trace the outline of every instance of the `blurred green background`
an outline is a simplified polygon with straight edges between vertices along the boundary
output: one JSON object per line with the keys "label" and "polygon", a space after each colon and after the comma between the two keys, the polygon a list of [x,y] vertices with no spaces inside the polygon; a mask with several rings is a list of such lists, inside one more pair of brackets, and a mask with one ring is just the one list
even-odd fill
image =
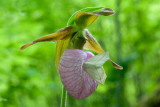
{"label": "blurred green background", "polygon": [[107,17],[100,17],[90,26],[88,28],[104,49],[110,53],[110,57],[125,68],[121,71],[114,69],[109,61],[103,65],[107,75],[105,85],[99,85],[95,92],[90,96],[81,100],[77,100],[68,94],[67,107],[142,107],[160,107],[160,12],[160,0],[0,0],[0,107],[60,107],[62,85],[59,74],[57,72],[55,64],[55,53],[56,43],[39,43],[21,51],[18,49],[24,44],[30,42],[44,35],[55,32],[59,29],[65,27],[70,16],[77,10],[87,7],[95,7],[102,6],[109,7],[116,11],[115,15]]}

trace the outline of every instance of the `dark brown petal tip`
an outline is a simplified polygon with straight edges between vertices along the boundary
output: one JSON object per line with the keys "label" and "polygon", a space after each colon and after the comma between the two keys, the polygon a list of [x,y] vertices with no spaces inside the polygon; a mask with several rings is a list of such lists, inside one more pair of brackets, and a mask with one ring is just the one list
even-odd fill
{"label": "dark brown petal tip", "polygon": [[37,42],[31,42],[33,43],[28,43],[24,45],[19,49],[22,50],[26,48],[31,45],[35,44]]}
{"label": "dark brown petal tip", "polygon": [[117,64],[110,59],[111,62],[113,66],[117,69],[122,70],[123,68],[123,67]]}
{"label": "dark brown petal tip", "polygon": [[114,14],[116,12],[110,8],[107,7],[102,10],[103,11],[94,12],[94,14],[102,16],[109,16]]}

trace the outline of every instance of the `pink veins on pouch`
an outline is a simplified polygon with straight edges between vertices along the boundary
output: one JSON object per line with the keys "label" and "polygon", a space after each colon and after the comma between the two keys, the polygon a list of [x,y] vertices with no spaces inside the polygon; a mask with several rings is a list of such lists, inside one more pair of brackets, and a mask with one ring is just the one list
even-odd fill
{"label": "pink veins on pouch", "polygon": [[85,71],[85,69],[83,69],[83,63],[89,59],[90,58],[94,56],[91,52],[85,52],[81,50],[77,49],[67,49],[63,54],[60,60],[59,68],[59,72],[60,74],[61,80],[68,93],[77,99],[81,99],[87,97],[93,93],[97,87],[98,86],[98,82],[97,82],[90,77]]}

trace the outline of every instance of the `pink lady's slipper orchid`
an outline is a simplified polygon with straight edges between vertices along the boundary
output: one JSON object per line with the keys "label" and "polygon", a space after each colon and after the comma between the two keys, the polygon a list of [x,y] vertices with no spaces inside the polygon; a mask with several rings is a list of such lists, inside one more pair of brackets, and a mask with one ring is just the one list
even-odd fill
{"label": "pink lady's slipper orchid", "polygon": [[[68,22],[69,26],[64,28],[60,30],[55,33],[44,36],[32,42],[25,45],[20,48],[21,50],[31,45],[39,42],[43,42],[47,41],[52,42],[56,42],[57,40],[56,53],[56,65],[60,75],[61,79],[62,82],[68,93],[72,95],[74,98],[79,99],[85,98],[93,93],[97,87],[99,83],[104,84],[106,77],[106,75],[103,68],[103,64],[108,60],[111,61],[112,65],[116,68],[119,69],[123,69],[122,67],[115,63],[109,58],[108,53],[104,52],[100,45],[99,44],[93,37],[86,28],[88,26],[94,22],[97,18],[99,16],[108,16],[114,14],[114,12],[112,9],[104,7],[99,7],[97,8],[86,8],[79,11],[72,15]],[[84,52],[83,49],[84,48],[95,51],[99,54],[95,56],[90,52]]]}

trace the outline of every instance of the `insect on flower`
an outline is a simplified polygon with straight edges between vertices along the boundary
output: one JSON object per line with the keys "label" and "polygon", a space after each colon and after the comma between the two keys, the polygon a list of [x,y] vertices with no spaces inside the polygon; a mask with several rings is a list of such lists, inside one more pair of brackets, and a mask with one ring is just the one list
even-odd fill
{"label": "insect on flower", "polygon": [[[95,8],[86,8],[79,11],[78,11],[72,15],[68,22],[68,26],[62,29],[61,29],[55,33],[44,36],[30,43],[26,44],[19,49],[24,49],[29,46],[39,42],[57,42],[56,51],[56,65],[60,75],[61,79],[62,82],[68,93],[70,94],[77,99],[81,99],[87,97],[93,93],[97,87],[99,83],[104,84],[106,77],[106,75],[103,68],[103,65],[108,59],[116,69],[122,69],[124,68],[114,62],[110,59],[108,53],[104,52],[104,51],[96,40],[89,32],[86,28],[86,27],[90,25],[96,20],[98,16],[109,16],[114,14],[114,12],[112,9],[104,7],[97,7]],[[99,54],[95,56],[94,55],[94,54],[90,52],[84,52],[83,48],[94,51]]]}

